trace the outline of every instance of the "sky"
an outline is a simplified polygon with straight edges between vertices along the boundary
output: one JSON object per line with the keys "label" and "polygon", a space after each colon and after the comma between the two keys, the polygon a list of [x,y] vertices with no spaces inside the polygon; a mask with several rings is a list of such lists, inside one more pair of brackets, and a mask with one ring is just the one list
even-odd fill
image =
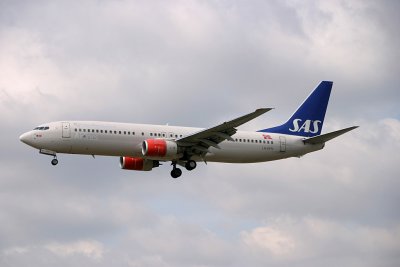
{"label": "sky", "polygon": [[[189,0],[153,1],[46,1],[18,1],[0,0],[0,119],[2,132],[0,142],[0,266],[178,266],[353,266],[377,266],[388,267],[400,265],[400,155],[400,90],[400,40],[399,1],[193,1]],[[80,155],[59,155],[59,164],[55,167],[50,164],[51,158],[20,142],[18,136],[42,123],[61,120],[96,120],[205,127],[210,127],[263,107],[274,107],[272,111],[242,126],[239,130],[258,130],[284,122],[322,79],[334,82],[323,133],[355,125],[361,127],[329,142],[323,150],[302,157],[257,164],[201,164],[192,172],[185,171],[179,179],[172,179],[168,162],[150,172],[120,170],[118,157],[95,157]]]}

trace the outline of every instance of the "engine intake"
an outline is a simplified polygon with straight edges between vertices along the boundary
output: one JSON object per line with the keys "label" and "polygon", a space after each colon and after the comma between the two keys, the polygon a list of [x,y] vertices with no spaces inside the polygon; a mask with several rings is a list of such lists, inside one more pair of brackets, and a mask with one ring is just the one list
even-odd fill
{"label": "engine intake", "polygon": [[176,143],[177,142],[161,139],[148,139],[142,142],[142,152],[143,156],[147,157],[160,158],[164,159],[167,158],[176,158],[178,155],[178,147]]}
{"label": "engine intake", "polygon": [[128,157],[120,157],[120,165],[121,169],[133,170],[144,171],[148,171],[152,170],[152,168],[160,166],[158,161],[140,158]]}

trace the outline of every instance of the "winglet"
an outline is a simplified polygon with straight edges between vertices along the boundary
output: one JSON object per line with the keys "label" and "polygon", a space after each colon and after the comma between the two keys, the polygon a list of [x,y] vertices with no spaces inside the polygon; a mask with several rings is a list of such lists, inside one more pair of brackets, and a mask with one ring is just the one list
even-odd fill
{"label": "winglet", "polygon": [[325,134],[309,138],[303,140],[304,143],[315,144],[319,144],[324,143],[341,135],[345,133],[355,129],[359,127],[360,126],[354,126],[352,127],[351,127],[339,130]]}

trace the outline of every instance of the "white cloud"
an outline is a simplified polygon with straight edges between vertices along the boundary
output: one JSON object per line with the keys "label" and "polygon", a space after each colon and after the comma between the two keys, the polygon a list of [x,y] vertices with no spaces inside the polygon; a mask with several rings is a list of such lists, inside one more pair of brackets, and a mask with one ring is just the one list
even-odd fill
{"label": "white cloud", "polygon": [[58,243],[53,243],[46,245],[47,249],[56,254],[64,257],[69,256],[75,254],[81,254],[86,256],[95,260],[100,260],[103,258],[104,250],[103,246],[100,242],[91,240],[83,240],[66,244]]}
{"label": "white cloud", "polygon": [[29,250],[29,248],[25,247],[12,247],[10,248],[5,249],[1,252],[6,256],[8,255],[19,254],[24,254],[28,252]]}
{"label": "white cloud", "polygon": [[380,48],[386,43],[386,35],[379,29],[379,25],[376,20],[365,15],[372,11],[376,8],[374,3],[363,1],[341,2],[343,1],[318,1],[314,4],[310,4],[302,1],[296,1],[293,5],[301,19],[302,27],[308,38],[307,45],[310,52],[310,58],[311,62],[329,70],[331,72],[339,72],[348,78],[357,79],[363,79],[363,81],[372,81],[386,77],[386,73],[381,69],[376,69],[375,66],[383,64],[385,50]]}
{"label": "white cloud", "polygon": [[286,256],[292,253],[296,246],[295,241],[288,235],[272,227],[261,227],[253,229],[251,232],[244,232],[242,237],[245,243],[250,246],[254,246],[259,247],[266,250],[271,253],[275,256],[282,257]]}
{"label": "white cloud", "polygon": [[252,250],[265,262],[270,262],[269,254],[275,257],[273,261],[282,262],[295,262],[300,260],[305,261],[321,256],[328,258],[333,258],[339,256],[336,262],[343,266],[349,266],[350,259],[362,259],[364,256],[367,261],[358,266],[375,266],[381,257],[391,257],[400,252],[400,243],[398,238],[400,233],[399,225],[389,228],[374,227],[354,224],[345,224],[320,218],[310,217],[304,217],[300,219],[296,219],[286,216],[275,219],[268,220],[267,225],[242,232],[241,236],[244,243]]}

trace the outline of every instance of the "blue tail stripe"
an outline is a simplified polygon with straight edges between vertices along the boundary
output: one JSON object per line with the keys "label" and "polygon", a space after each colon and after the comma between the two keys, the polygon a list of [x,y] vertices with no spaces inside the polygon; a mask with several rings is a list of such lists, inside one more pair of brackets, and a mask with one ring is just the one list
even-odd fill
{"label": "blue tail stripe", "polygon": [[329,81],[322,81],[317,87],[300,106],[297,110],[290,118],[287,122],[279,126],[274,127],[261,130],[259,132],[279,133],[284,134],[308,137],[316,136],[321,134],[322,128],[331,91],[333,82]]}

